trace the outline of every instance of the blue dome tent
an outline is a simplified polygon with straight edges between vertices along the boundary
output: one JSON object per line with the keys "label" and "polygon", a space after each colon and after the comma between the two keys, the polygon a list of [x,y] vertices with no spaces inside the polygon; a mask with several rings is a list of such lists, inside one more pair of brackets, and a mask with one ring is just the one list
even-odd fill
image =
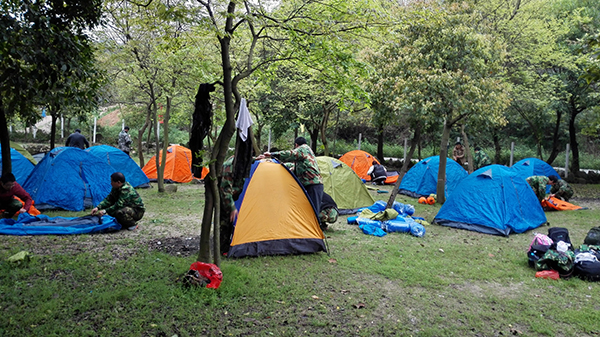
{"label": "blue dome tent", "polygon": [[[531,157],[523,159],[515,163],[511,168],[516,171],[519,175],[525,179],[531,176],[546,176],[555,175],[561,180],[560,176],[554,168],[547,163],[540,159]],[[550,193],[551,185],[546,185],[546,193]]]}
{"label": "blue dome tent", "polygon": [[30,194],[39,210],[52,209],[63,209],[71,211],[80,211],[98,204],[109,194],[111,189],[110,176],[116,170],[99,158],[83,150],[72,147],[59,147],[50,151],[35,167],[23,185],[24,189]]}
{"label": "blue dome tent", "polygon": [[117,171],[123,173],[127,181],[135,188],[145,188],[150,187],[148,178],[136,162],[124,152],[117,148],[106,145],[97,145],[84,150],[101,159],[111,166]]}
{"label": "blue dome tent", "polygon": [[[416,198],[423,196],[428,197],[431,193],[436,195],[439,165],[440,160],[439,156],[433,156],[424,159],[417,163],[407,172],[403,178],[399,188],[399,193],[407,195]],[[446,169],[446,175],[445,196],[448,197],[461,180],[468,176],[468,172],[451,158],[447,158]]]}
{"label": "blue dome tent", "polygon": [[[34,166],[29,159],[13,148],[10,149],[12,166],[12,171],[18,184],[22,185],[25,181],[34,168]],[[2,163],[2,158],[0,152],[0,166]]]}
{"label": "blue dome tent", "polygon": [[545,214],[535,194],[525,179],[511,169],[501,165],[490,165],[482,168],[474,172],[462,181],[443,205],[433,220],[436,224],[457,228],[471,230],[487,234],[502,235],[507,236],[511,233],[521,233],[539,227],[547,222]]}

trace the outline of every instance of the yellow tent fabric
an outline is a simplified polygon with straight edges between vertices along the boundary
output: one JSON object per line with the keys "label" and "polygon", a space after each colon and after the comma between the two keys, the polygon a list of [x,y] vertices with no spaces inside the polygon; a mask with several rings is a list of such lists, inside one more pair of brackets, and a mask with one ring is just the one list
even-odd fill
{"label": "yellow tent fabric", "polygon": [[304,189],[292,173],[281,164],[269,161],[262,161],[254,164],[250,177],[238,201],[239,212],[228,257],[298,254],[325,251],[324,236],[319,226],[318,217],[308,198]]}
{"label": "yellow tent fabric", "polygon": [[373,161],[380,163],[376,158],[367,152],[360,150],[354,150],[348,152],[341,157],[340,160],[350,166],[359,177],[360,178],[370,182],[371,178],[367,173],[372,164]]}
{"label": "yellow tent fabric", "polygon": [[[167,148],[165,171],[164,172],[164,180],[172,182],[187,183],[193,180],[193,174],[191,170],[192,157],[191,150],[179,145],[173,145]],[[157,181],[156,156],[153,156],[143,168],[142,170],[151,181]],[[159,157],[162,158],[162,152],[161,150]]]}

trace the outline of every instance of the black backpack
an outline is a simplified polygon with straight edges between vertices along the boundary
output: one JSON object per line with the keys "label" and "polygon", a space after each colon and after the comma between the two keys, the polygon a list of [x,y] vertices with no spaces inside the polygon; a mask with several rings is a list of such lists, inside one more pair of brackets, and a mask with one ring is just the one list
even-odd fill
{"label": "black backpack", "polygon": [[594,227],[589,230],[589,231],[585,239],[584,240],[584,244],[591,245],[600,245],[600,227]]}
{"label": "black backpack", "polygon": [[528,258],[528,265],[533,268],[535,268],[535,265],[538,260],[543,257],[550,247],[550,245],[544,245],[539,244],[535,245],[531,245],[531,246],[527,254]]}
{"label": "black backpack", "polygon": [[569,235],[568,229],[560,227],[552,227],[548,229],[548,235],[552,240],[554,242],[553,247],[560,241],[564,241],[566,243],[570,244],[571,251],[573,249]]}

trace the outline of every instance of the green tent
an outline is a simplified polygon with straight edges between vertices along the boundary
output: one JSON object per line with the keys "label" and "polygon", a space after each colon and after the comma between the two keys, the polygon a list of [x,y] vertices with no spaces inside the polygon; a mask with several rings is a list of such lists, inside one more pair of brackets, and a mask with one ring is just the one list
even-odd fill
{"label": "green tent", "polygon": [[335,158],[324,156],[320,156],[316,158],[323,180],[324,188],[324,192],[330,195],[334,200],[340,210],[354,210],[358,208],[372,206],[375,201],[362,181],[348,165]]}

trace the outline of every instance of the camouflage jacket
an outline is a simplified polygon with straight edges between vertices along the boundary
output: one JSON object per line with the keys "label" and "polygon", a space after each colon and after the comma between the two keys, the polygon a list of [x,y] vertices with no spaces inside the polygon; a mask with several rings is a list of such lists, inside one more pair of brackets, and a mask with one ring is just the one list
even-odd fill
{"label": "camouflage jacket", "polygon": [[118,140],[118,148],[123,151],[129,152],[132,141],[130,136],[129,133],[123,130],[119,133]]}
{"label": "camouflage jacket", "polygon": [[134,208],[146,210],[145,209],[143,202],[141,198],[135,189],[126,181],[121,188],[113,188],[107,197],[97,206],[99,210],[104,209],[108,212],[114,212],[125,207],[129,207]]}
{"label": "camouflage jacket", "polygon": [[222,175],[220,185],[222,204],[224,207],[224,211],[230,213],[235,210],[235,201],[236,197],[240,194],[243,188],[244,183],[244,179],[237,179],[237,181],[234,181],[233,172],[233,161],[234,157],[232,156],[223,163]]}
{"label": "camouflage jacket", "polygon": [[475,152],[474,159],[474,166],[475,170],[479,169],[480,168],[491,164],[491,161],[489,157],[486,153],[481,150]]}
{"label": "camouflage jacket", "polygon": [[282,151],[271,153],[272,157],[279,159],[284,162],[293,162],[295,165],[294,172],[301,183],[305,186],[317,184],[322,184],[323,182],[317,162],[314,154],[310,147],[306,144],[304,144],[292,150]]}
{"label": "camouflage jacket", "polygon": [[565,180],[559,179],[557,182],[552,185],[550,193],[556,195],[560,197],[564,197],[569,198],[573,196],[574,192],[572,188]]}
{"label": "camouflage jacket", "polygon": [[545,176],[531,176],[526,179],[526,180],[532,188],[536,195],[540,201],[544,199],[546,192],[546,186],[549,182],[549,178]]}

